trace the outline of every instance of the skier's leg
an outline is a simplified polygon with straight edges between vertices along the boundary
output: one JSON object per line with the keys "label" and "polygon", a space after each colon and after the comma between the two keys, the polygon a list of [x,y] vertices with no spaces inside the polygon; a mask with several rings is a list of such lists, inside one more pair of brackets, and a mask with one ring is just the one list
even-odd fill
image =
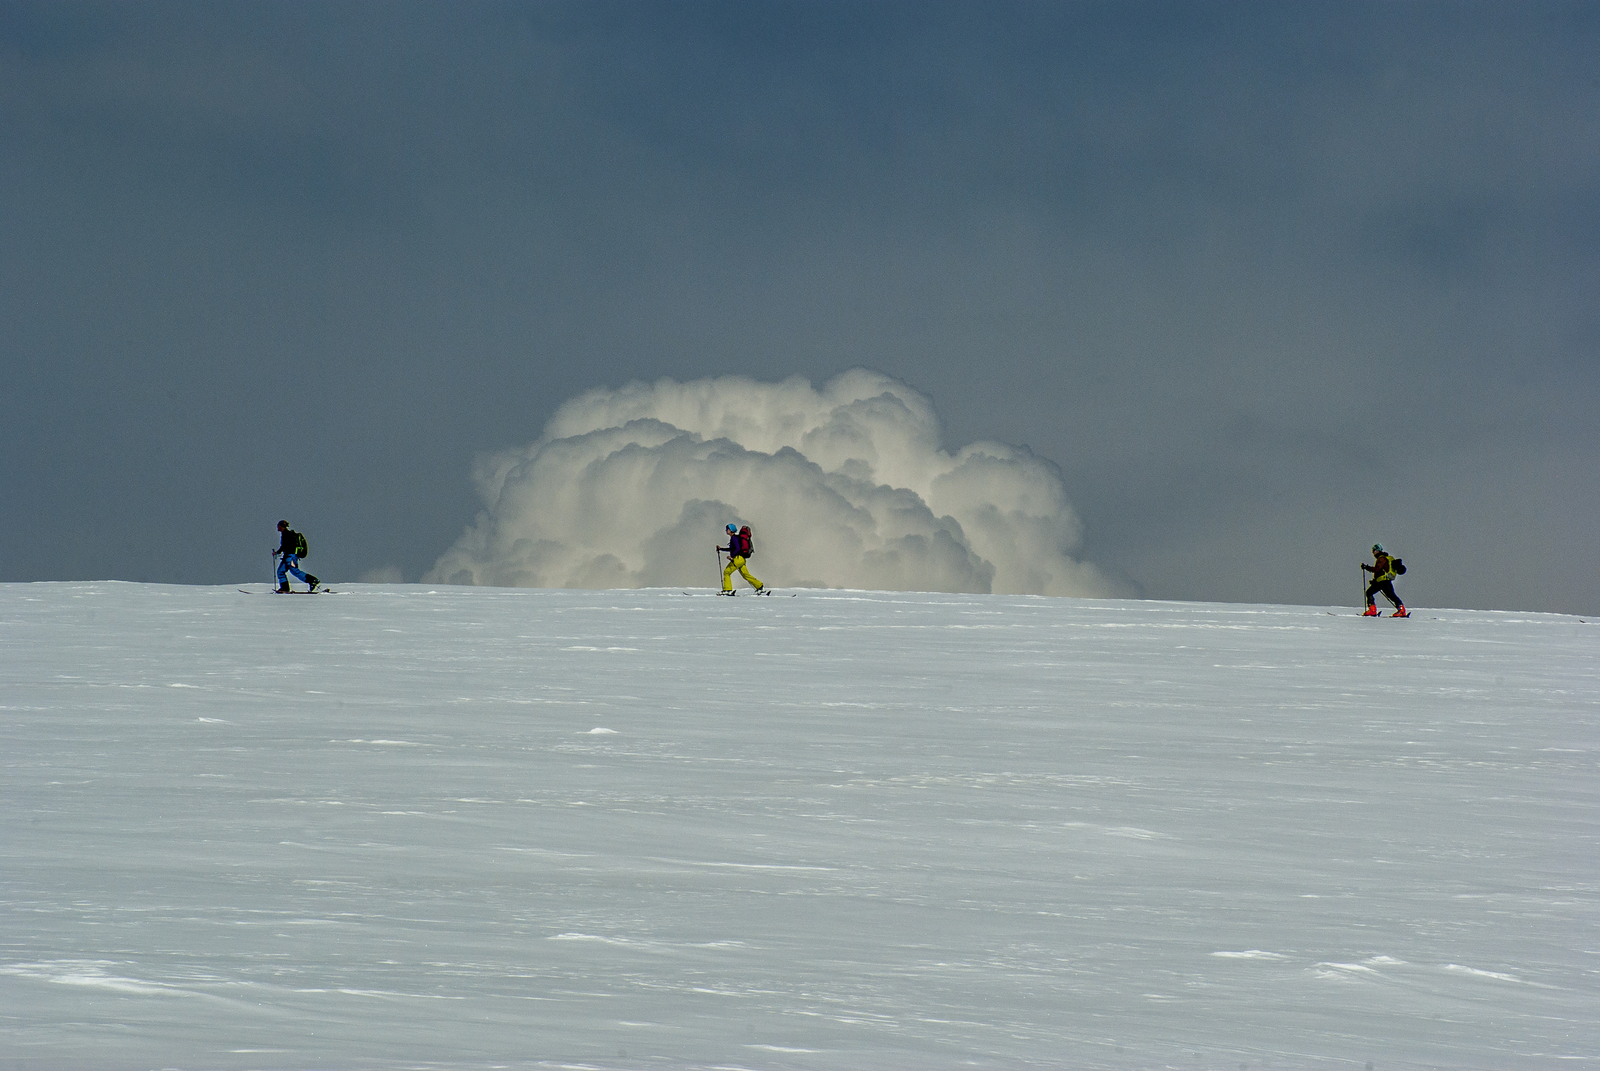
{"label": "skier's leg", "polygon": [[764,586],[761,581],[752,575],[747,567],[746,560],[741,557],[737,559],[741,575],[758,591],[762,590]]}
{"label": "skier's leg", "polygon": [[303,582],[307,582],[307,575],[298,566],[298,558],[293,555],[285,555],[279,571],[280,587],[286,582],[285,571],[299,579]]}
{"label": "skier's leg", "polygon": [[1380,582],[1375,579],[1366,587],[1365,594],[1366,605],[1370,607],[1375,604],[1375,595],[1377,591],[1381,590]]}
{"label": "skier's leg", "polygon": [[1380,590],[1396,609],[1399,609],[1403,604],[1394,591],[1392,585],[1392,581],[1385,581],[1381,586]]}
{"label": "skier's leg", "polygon": [[730,558],[723,572],[722,585],[722,590],[726,592],[731,591],[733,587],[731,578],[732,574],[736,567],[736,562],[742,562],[742,559],[734,558]]}
{"label": "skier's leg", "polygon": [[283,556],[280,559],[277,569],[277,577],[278,587],[280,590],[286,587],[287,583],[286,571],[289,568],[290,560],[288,556]]}

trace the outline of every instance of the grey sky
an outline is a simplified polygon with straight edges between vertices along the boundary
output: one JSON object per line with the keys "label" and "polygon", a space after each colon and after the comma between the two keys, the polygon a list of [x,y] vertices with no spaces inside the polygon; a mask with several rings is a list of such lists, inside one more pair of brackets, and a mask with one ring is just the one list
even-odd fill
{"label": "grey sky", "polygon": [[315,572],[337,579],[389,564],[416,579],[478,511],[468,473],[474,453],[533,441],[556,406],[585,389],[643,378],[827,376],[860,365],[903,379],[934,399],[952,447],[983,437],[1026,445],[1058,464],[1087,530],[1080,556],[1162,598],[1353,602],[1365,547],[1380,539],[1413,565],[1400,590],[1412,604],[1600,612],[1600,428],[1600,8],[1592,4],[817,3],[0,3],[0,482],[11,534],[0,580],[115,578],[209,583],[264,579],[280,515],[312,536]]}

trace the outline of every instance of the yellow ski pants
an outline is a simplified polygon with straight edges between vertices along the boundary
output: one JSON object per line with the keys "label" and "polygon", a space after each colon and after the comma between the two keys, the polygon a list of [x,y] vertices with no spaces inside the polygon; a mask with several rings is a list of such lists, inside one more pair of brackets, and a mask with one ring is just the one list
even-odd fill
{"label": "yellow ski pants", "polygon": [[750,573],[746,565],[746,559],[741,556],[734,556],[729,559],[723,573],[722,590],[727,591],[733,590],[732,575],[735,569],[759,592],[763,587],[762,582]]}

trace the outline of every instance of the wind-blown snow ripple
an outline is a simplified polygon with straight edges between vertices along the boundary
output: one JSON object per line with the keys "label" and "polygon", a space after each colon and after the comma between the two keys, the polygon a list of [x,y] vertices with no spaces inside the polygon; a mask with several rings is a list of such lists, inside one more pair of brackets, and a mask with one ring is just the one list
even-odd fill
{"label": "wind-blown snow ripple", "polygon": [[233,590],[102,583],[0,586],[0,1067],[138,1071],[149,1067],[630,1071],[947,1071],[1216,1069],[1569,1071],[1592,1066],[1600,1045],[1594,935],[1600,932],[1597,626],[1564,616],[1417,610],[1412,619],[1371,621],[1319,609],[947,594],[802,591],[794,599],[684,597],[677,589],[609,592],[360,586],[319,599],[254,598]]}

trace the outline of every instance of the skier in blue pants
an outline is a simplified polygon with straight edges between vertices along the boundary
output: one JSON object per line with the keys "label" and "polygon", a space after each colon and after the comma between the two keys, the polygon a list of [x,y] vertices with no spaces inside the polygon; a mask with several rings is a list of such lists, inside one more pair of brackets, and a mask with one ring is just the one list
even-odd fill
{"label": "skier in blue pants", "polygon": [[299,557],[305,545],[303,536],[291,529],[287,520],[280,520],[277,526],[280,536],[280,547],[273,552],[275,557],[281,556],[277,570],[278,593],[289,593],[291,589],[286,575],[291,573],[300,580],[308,584],[308,592],[315,592],[320,583],[317,577],[302,571],[298,566]]}

